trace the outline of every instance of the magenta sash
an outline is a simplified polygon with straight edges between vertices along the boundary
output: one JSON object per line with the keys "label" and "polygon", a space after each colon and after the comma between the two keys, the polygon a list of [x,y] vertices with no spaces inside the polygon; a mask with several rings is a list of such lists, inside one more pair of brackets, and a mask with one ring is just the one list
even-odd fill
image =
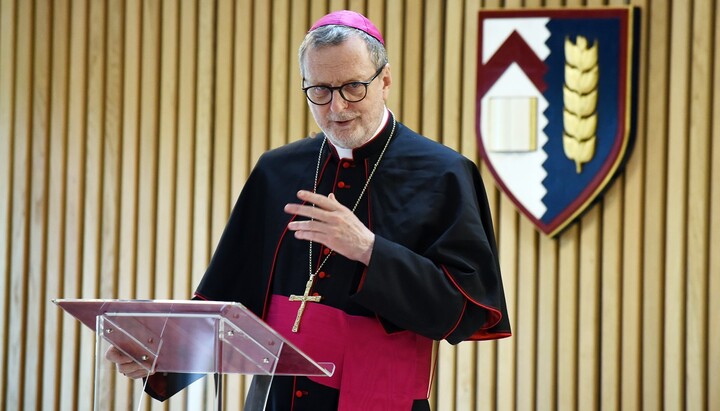
{"label": "magenta sash", "polygon": [[340,390],[338,411],[359,410],[411,410],[413,399],[427,399],[431,378],[432,340],[409,331],[387,334],[376,318],[349,315],[338,309],[317,303],[308,303],[302,317],[298,334],[291,331],[300,302],[290,302],[286,296],[273,295],[266,320],[273,328],[317,362],[333,362],[336,367],[333,377],[310,377],[313,381]]}

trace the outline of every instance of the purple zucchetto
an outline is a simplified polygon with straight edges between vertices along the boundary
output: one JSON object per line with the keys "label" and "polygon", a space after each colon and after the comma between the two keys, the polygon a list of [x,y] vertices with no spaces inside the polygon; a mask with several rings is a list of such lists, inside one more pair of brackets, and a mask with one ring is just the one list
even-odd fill
{"label": "purple zucchetto", "polygon": [[322,17],[312,26],[308,32],[310,32],[320,27],[330,25],[339,25],[354,28],[364,32],[378,40],[383,46],[385,45],[384,40],[380,32],[368,18],[361,14],[353,11],[345,10],[341,10],[330,13]]}

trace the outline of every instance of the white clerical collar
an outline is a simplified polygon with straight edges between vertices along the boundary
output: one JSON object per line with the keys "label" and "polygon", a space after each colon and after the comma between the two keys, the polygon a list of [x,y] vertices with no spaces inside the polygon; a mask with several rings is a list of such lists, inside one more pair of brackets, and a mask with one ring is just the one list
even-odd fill
{"label": "white clerical collar", "polygon": [[[353,149],[339,147],[335,146],[335,148],[340,159],[353,159]],[[384,114],[382,119],[372,138],[368,142],[377,137],[386,125],[389,117],[389,111],[385,106]]]}

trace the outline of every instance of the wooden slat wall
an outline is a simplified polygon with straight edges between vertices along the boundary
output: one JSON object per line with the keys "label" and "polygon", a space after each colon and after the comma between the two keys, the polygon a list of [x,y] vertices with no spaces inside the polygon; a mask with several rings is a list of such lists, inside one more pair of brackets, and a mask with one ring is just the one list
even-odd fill
{"label": "wooden slat wall", "polygon": [[[495,187],[488,171],[481,163],[495,221],[514,337],[498,342],[440,344],[437,375],[431,398],[434,410],[510,410],[720,409],[720,184],[720,116],[720,9],[715,0],[661,1],[639,0],[106,0],[0,0],[0,393],[0,408],[11,410],[89,410],[92,403],[94,335],[51,303],[51,298],[188,298],[203,272],[233,204],[251,168],[262,152],[305,136],[317,130],[299,88],[296,50],[309,24],[331,9],[350,8],[367,14],[386,35],[394,82],[389,105],[404,123],[476,160],[475,89],[478,10],[485,8],[536,8],[638,6],[641,12],[639,99],[636,147],[625,170],[598,204],[555,240],[540,234]],[[204,382],[164,404],[142,399],[142,409],[199,409],[211,403],[212,383]],[[141,390],[139,384],[111,375],[114,409],[135,409]],[[229,409],[240,409],[248,379],[228,376],[225,397]]]}

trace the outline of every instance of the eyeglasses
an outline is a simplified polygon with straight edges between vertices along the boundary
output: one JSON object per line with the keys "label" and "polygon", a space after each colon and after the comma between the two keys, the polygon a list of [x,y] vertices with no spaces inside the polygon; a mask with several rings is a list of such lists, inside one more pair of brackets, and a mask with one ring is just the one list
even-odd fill
{"label": "eyeglasses", "polygon": [[384,63],[368,81],[354,81],[336,87],[328,86],[310,86],[302,88],[308,100],[316,105],[328,105],[332,100],[334,91],[338,90],[341,97],[348,102],[354,103],[361,101],[366,97],[369,84],[380,74],[385,67]]}

